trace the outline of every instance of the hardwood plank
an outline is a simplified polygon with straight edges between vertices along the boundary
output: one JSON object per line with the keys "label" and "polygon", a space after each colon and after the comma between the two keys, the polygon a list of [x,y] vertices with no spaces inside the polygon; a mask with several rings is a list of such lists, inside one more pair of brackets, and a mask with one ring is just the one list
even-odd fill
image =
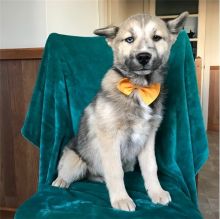
{"label": "hardwood plank", "polygon": [[208,130],[213,131],[219,131],[219,66],[211,66],[210,69],[210,78],[209,93],[209,97],[208,114]]}
{"label": "hardwood plank", "polygon": [[5,219],[13,219],[15,214],[15,212],[9,211],[4,211],[0,210],[0,218]]}
{"label": "hardwood plank", "polygon": [[[39,152],[38,148],[37,148],[28,142],[20,135],[19,136],[20,147],[17,147],[17,150],[26,150],[26,166],[27,164],[31,165],[31,168],[26,168],[26,170],[28,178],[28,182],[26,185],[26,190],[22,192],[22,194],[18,197],[22,197],[19,201],[21,204],[26,198],[23,197],[29,197],[36,191],[38,180],[38,170],[39,156]],[[36,81],[38,69],[40,64],[40,60],[22,60],[22,81],[23,93],[24,107],[24,111],[23,118],[21,122],[21,126],[22,126],[26,113],[27,112],[29,103],[32,96],[34,86]],[[20,179],[22,182],[22,178],[20,175]],[[18,156],[16,160],[20,159],[19,158]],[[30,72],[34,72],[31,75]]]}
{"label": "hardwood plank", "polygon": [[20,131],[23,123],[28,106],[31,97],[37,74],[40,60],[28,59],[30,60],[1,60],[0,63],[0,130],[1,128],[0,137],[0,208],[16,208],[19,206],[34,193],[36,192],[38,180],[38,167],[39,153],[38,149],[25,140],[21,135]]}
{"label": "hardwood plank", "polygon": [[1,146],[0,144],[1,162],[1,186],[0,190],[2,195],[0,201],[2,206],[6,206],[6,197],[10,198],[11,205],[9,206],[14,206],[16,202],[16,189],[14,185],[8,186],[11,182],[15,182],[15,176],[14,157],[14,153],[12,145],[14,145],[14,140],[11,133],[13,120],[11,118],[12,113],[10,103],[11,96],[9,83],[9,79],[10,75],[4,73],[12,70],[20,68],[20,62],[15,62],[9,66],[7,62],[5,65],[1,65],[0,84],[0,101],[1,105],[0,110],[0,127],[1,131],[0,138]]}
{"label": "hardwood plank", "polygon": [[43,48],[20,48],[18,49],[0,49],[0,60],[16,60],[33,59],[41,59],[42,57],[43,52]]}

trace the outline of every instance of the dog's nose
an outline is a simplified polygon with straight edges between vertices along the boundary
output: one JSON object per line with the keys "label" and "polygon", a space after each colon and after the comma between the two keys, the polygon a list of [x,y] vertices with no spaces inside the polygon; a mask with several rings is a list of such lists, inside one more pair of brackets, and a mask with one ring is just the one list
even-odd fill
{"label": "dog's nose", "polygon": [[137,57],[138,62],[143,65],[147,64],[151,58],[152,55],[150,53],[145,52],[137,54],[136,59]]}

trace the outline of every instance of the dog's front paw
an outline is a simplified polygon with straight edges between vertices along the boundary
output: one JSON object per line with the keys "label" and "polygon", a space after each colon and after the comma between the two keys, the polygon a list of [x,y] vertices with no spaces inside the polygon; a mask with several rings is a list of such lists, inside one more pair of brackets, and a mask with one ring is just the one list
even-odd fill
{"label": "dog's front paw", "polygon": [[57,177],[56,180],[53,181],[52,186],[57,187],[64,188],[68,188],[70,184],[65,181],[65,180],[60,177]]}
{"label": "dog's front paw", "polygon": [[112,202],[112,206],[113,208],[125,211],[135,211],[136,206],[132,199],[129,197],[125,198],[118,199]]}
{"label": "dog's front paw", "polygon": [[171,197],[169,193],[169,192],[166,191],[161,188],[162,189],[152,190],[148,190],[148,194],[154,204],[157,204],[168,205],[169,202],[171,202]]}

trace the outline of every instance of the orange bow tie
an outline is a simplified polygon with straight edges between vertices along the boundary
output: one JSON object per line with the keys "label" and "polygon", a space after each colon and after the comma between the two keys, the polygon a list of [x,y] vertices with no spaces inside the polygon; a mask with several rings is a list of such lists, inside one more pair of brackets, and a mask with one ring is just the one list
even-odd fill
{"label": "orange bow tie", "polygon": [[124,94],[128,96],[129,95],[136,89],[138,90],[138,93],[145,104],[149,105],[156,100],[156,99],[159,95],[160,91],[160,85],[159,83],[155,83],[150,85],[146,87],[142,87],[135,85],[130,82],[128,78],[124,78],[120,80],[117,86],[118,90],[122,92]]}

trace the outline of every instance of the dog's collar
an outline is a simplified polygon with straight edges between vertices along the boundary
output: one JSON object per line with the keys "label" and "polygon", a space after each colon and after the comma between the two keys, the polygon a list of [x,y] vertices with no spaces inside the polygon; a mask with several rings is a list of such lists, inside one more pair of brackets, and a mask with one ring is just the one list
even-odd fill
{"label": "dog's collar", "polygon": [[152,73],[151,73],[147,75],[145,75],[145,78],[147,81],[149,85],[151,83]]}
{"label": "dog's collar", "polygon": [[[121,76],[125,77],[125,76],[121,70],[115,66],[113,66],[112,69],[113,70],[120,74]],[[152,73],[151,74],[145,75],[145,78],[147,81],[149,85],[151,83]]]}
{"label": "dog's collar", "polygon": [[120,74],[121,76],[125,77],[125,76],[121,70],[115,66],[113,66],[112,69],[113,70]]}

